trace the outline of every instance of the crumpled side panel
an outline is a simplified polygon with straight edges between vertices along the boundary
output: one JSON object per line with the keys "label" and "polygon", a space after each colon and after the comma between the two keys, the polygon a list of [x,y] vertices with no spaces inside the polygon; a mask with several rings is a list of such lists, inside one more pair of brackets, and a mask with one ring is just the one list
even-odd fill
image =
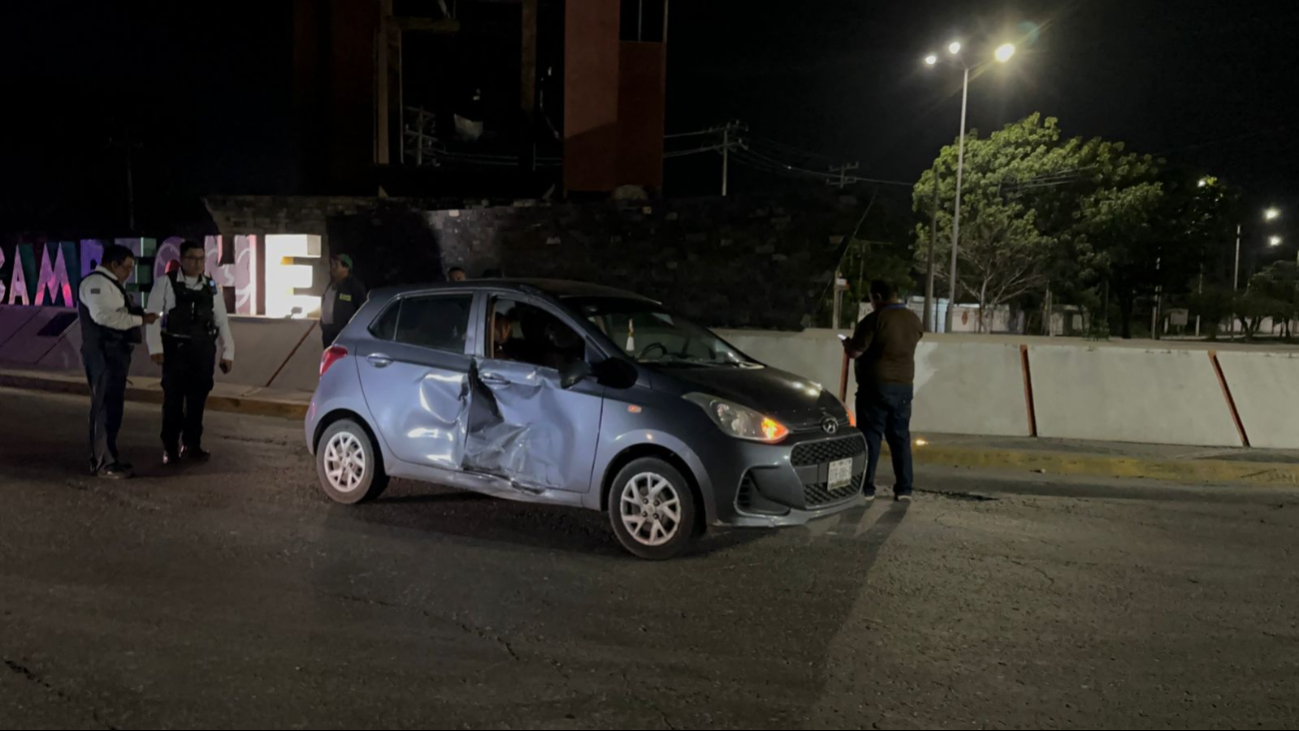
{"label": "crumpled side panel", "polygon": [[456,375],[433,373],[425,373],[417,385],[419,409],[404,408],[405,419],[401,427],[403,456],[418,464],[429,464],[448,469],[457,469],[463,460],[462,447],[465,441],[470,389],[468,378]]}
{"label": "crumpled side panel", "polygon": [[468,376],[467,387],[471,391],[466,439],[462,466],[464,470],[497,475],[508,479],[521,489],[563,489],[564,477],[560,466],[564,459],[564,450],[572,445],[556,430],[563,427],[547,417],[560,412],[558,384],[540,374],[537,369],[516,372],[522,377],[512,379],[509,383],[492,385],[483,381],[476,365]]}

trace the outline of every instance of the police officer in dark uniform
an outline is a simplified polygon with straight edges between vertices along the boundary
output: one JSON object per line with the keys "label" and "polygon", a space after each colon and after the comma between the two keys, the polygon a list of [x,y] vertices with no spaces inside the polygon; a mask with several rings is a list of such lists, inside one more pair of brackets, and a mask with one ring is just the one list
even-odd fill
{"label": "police officer in dark uniform", "polygon": [[320,326],[322,334],[323,347],[328,349],[367,299],[367,291],[363,283],[352,274],[353,259],[348,254],[337,254],[330,259],[330,271],[331,281],[322,298]]}
{"label": "police officer in dark uniform", "polygon": [[137,308],[124,286],[135,266],[135,258],[130,250],[120,245],[110,245],[104,251],[101,265],[83,279],[79,288],[78,311],[82,339],[81,352],[91,394],[91,406],[89,418],[89,438],[91,453],[91,474],[110,479],[125,479],[132,475],[132,465],[119,459],[117,438],[122,422],[127,381],[133,347],[141,341],[140,327],[157,321],[157,315]]}
{"label": "police officer in dark uniform", "polygon": [[228,373],[233,368],[234,346],[222,290],[205,272],[205,253],[203,245],[186,240],[180,247],[180,269],[157,280],[149,299],[148,309],[162,316],[160,324],[149,327],[146,334],[152,360],[163,367],[162,385],[164,393],[162,436],[165,464],[174,464],[181,459],[204,461],[211,456],[202,446],[203,423],[206,401],[213,388],[219,338],[223,347],[220,359],[222,371]]}

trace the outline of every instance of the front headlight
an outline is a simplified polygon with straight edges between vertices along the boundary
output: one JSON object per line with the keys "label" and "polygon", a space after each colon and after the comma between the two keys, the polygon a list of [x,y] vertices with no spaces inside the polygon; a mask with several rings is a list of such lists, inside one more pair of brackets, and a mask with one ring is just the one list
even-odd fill
{"label": "front headlight", "polygon": [[789,433],[789,429],[779,422],[754,410],[726,400],[699,393],[684,395],[685,399],[701,407],[707,413],[723,432],[740,439],[775,444],[785,439]]}

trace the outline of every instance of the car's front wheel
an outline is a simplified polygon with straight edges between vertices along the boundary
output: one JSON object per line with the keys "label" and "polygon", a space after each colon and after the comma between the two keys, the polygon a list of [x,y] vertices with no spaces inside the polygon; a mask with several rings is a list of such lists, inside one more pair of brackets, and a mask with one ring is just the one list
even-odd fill
{"label": "car's front wheel", "polygon": [[354,504],[377,498],[387,486],[388,478],[383,470],[377,446],[364,428],[354,420],[342,419],[329,426],[321,437],[316,452],[317,470],[320,484],[324,492],[334,501],[343,504]]}
{"label": "car's front wheel", "polygon": [[663,560],[675,557],[689,547],[697,532],[697,511],[691,486],[681,473],[666,461],[656,458],[642,458],[631,462],[618,473],[609,491],[607,508],[614,531],[623,547],[638,557],[653,560]]}

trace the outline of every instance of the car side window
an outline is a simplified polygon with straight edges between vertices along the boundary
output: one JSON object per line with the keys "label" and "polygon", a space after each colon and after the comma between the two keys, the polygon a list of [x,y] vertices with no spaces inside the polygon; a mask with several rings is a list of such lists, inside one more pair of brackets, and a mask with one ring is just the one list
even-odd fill
{"label": "car side window", "polygon": [[403,299],[397,319],[395,337],[398,342],[420,347],[457,353],[464,353],[473,298],[470,294],[416,296]]}
{"label": "car side window", "polygon": [[371,334],[377,339],[391,341],[395,339],[402,302],[400,300],[391,304],[376,321],[372,323],[369,329]]}
{"label": "car side window", "polygon": [[523,302],[504,298],[494,298],[489,309],[490,317],[488,337],[489,357],[499,360],[509,360],[559,370],[586,357],[586,339],[555,315],[543,308]]}

